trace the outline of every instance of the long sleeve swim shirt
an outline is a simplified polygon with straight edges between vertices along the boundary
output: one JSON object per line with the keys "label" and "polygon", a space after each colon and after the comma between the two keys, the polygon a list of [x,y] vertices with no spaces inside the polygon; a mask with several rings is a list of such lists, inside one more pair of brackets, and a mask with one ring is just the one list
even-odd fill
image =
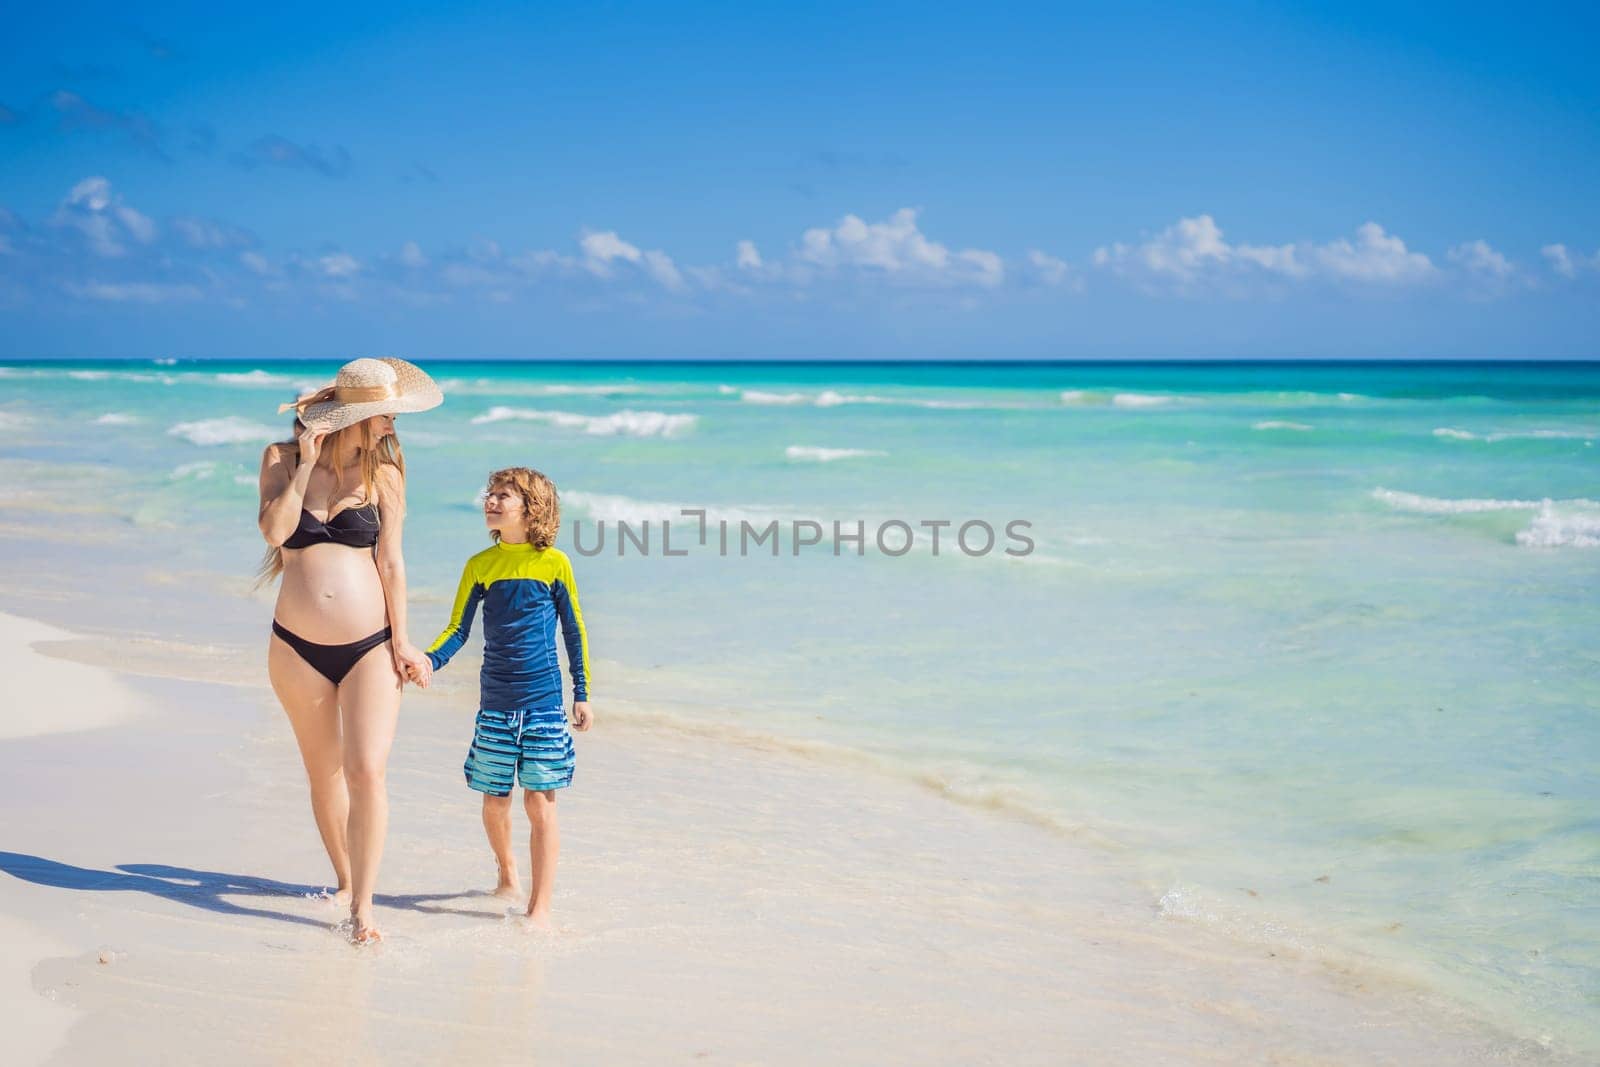
{"label": "long sleeve swim shirt", "polygon": [[480,682],[480,707],[496,710],[546,708],[562,703],[562,681],[555,637],[558,620],[566,648],[575,702],[587,700],[591,675],[586,631],[569,557],[559,549],[501,542],[471,557],[464,567],[449,623],[426,652],[435,671],[447,664],[470,636],[473,620],[481,603],[484,616],[484,651]]}

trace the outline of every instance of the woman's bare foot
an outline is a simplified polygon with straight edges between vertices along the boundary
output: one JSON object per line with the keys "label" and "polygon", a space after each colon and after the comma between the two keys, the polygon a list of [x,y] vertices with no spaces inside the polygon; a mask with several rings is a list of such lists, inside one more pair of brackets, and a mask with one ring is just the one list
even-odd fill
{"label": "woman's bare foot", "polygon": [[364,916],[352,911],[349,931],[351,943],[361,945],[379,942],[383,939],[381,933],[373,924],[370,914]]}
{"label": "woman's bare foot", "polygon": [[490,893],[494,897],[507,900],[518,901],[525,899],[524,892],[521,888],[518,873],[514,864],[508,864],[497,859],[497,883],[495,887]]}
{"label": "woman's bare foot", "polygon": [[342,910],[349,908],[352,897],[351,890],[347,888],[342,888],[335,890],[325,888],[315,892],[306,894],[307,899],[319,901]]}
{"label": "woman's bare foot", "polygon": [[550,909],[546,907],[540,907],[536,909],[531,909],[526,912],[524,918],[524,925],[526,929],[543,933],[553,932],[553,926]]}

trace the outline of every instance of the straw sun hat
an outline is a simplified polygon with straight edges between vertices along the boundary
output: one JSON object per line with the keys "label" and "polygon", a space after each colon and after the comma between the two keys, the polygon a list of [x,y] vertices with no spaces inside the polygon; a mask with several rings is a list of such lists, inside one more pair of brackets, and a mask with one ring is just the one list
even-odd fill
{"label": "straw sun hat", "polygon": [[396,358],[359,358],[347,363],[338,371],[333,385],[302,397],[295,403],[280,405],[280,414],[294,408],[304,425],[326,432],[339,430],[376,415],[421,412],[437,406],[444,400],[441,390],[428,374],[410,362]]}

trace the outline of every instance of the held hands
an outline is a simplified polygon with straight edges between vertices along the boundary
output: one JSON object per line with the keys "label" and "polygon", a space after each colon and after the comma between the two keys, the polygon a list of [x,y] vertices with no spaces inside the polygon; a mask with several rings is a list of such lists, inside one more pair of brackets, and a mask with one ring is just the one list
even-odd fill
{"label": "held hands", "polygon": [[432,670],[431,664],[426,654],[409,642],[392,644],[392,652],[396,673],[425,690],[431,682]]}
{"label": "held hands", "polygon": [[588,731],[593,723],[593,718],[588,701],[580,701],[573,704],[572,719],[574,729],[580,732]]}

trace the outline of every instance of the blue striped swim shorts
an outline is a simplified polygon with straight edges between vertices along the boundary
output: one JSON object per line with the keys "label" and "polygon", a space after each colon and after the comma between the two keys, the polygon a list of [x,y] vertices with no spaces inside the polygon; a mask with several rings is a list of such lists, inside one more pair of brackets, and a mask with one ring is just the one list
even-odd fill
{"label": "blue striped swim shorts", "polygon": [[575,751],[564,708],[557,705],[549,708],[505,711],[482,709],[477,714],[474,736],[463,768],[467,783],[474,790],[496,796],[508,796],[512,791],[514,777],[527,790],[559,789],[570,785],[574,771]]}

